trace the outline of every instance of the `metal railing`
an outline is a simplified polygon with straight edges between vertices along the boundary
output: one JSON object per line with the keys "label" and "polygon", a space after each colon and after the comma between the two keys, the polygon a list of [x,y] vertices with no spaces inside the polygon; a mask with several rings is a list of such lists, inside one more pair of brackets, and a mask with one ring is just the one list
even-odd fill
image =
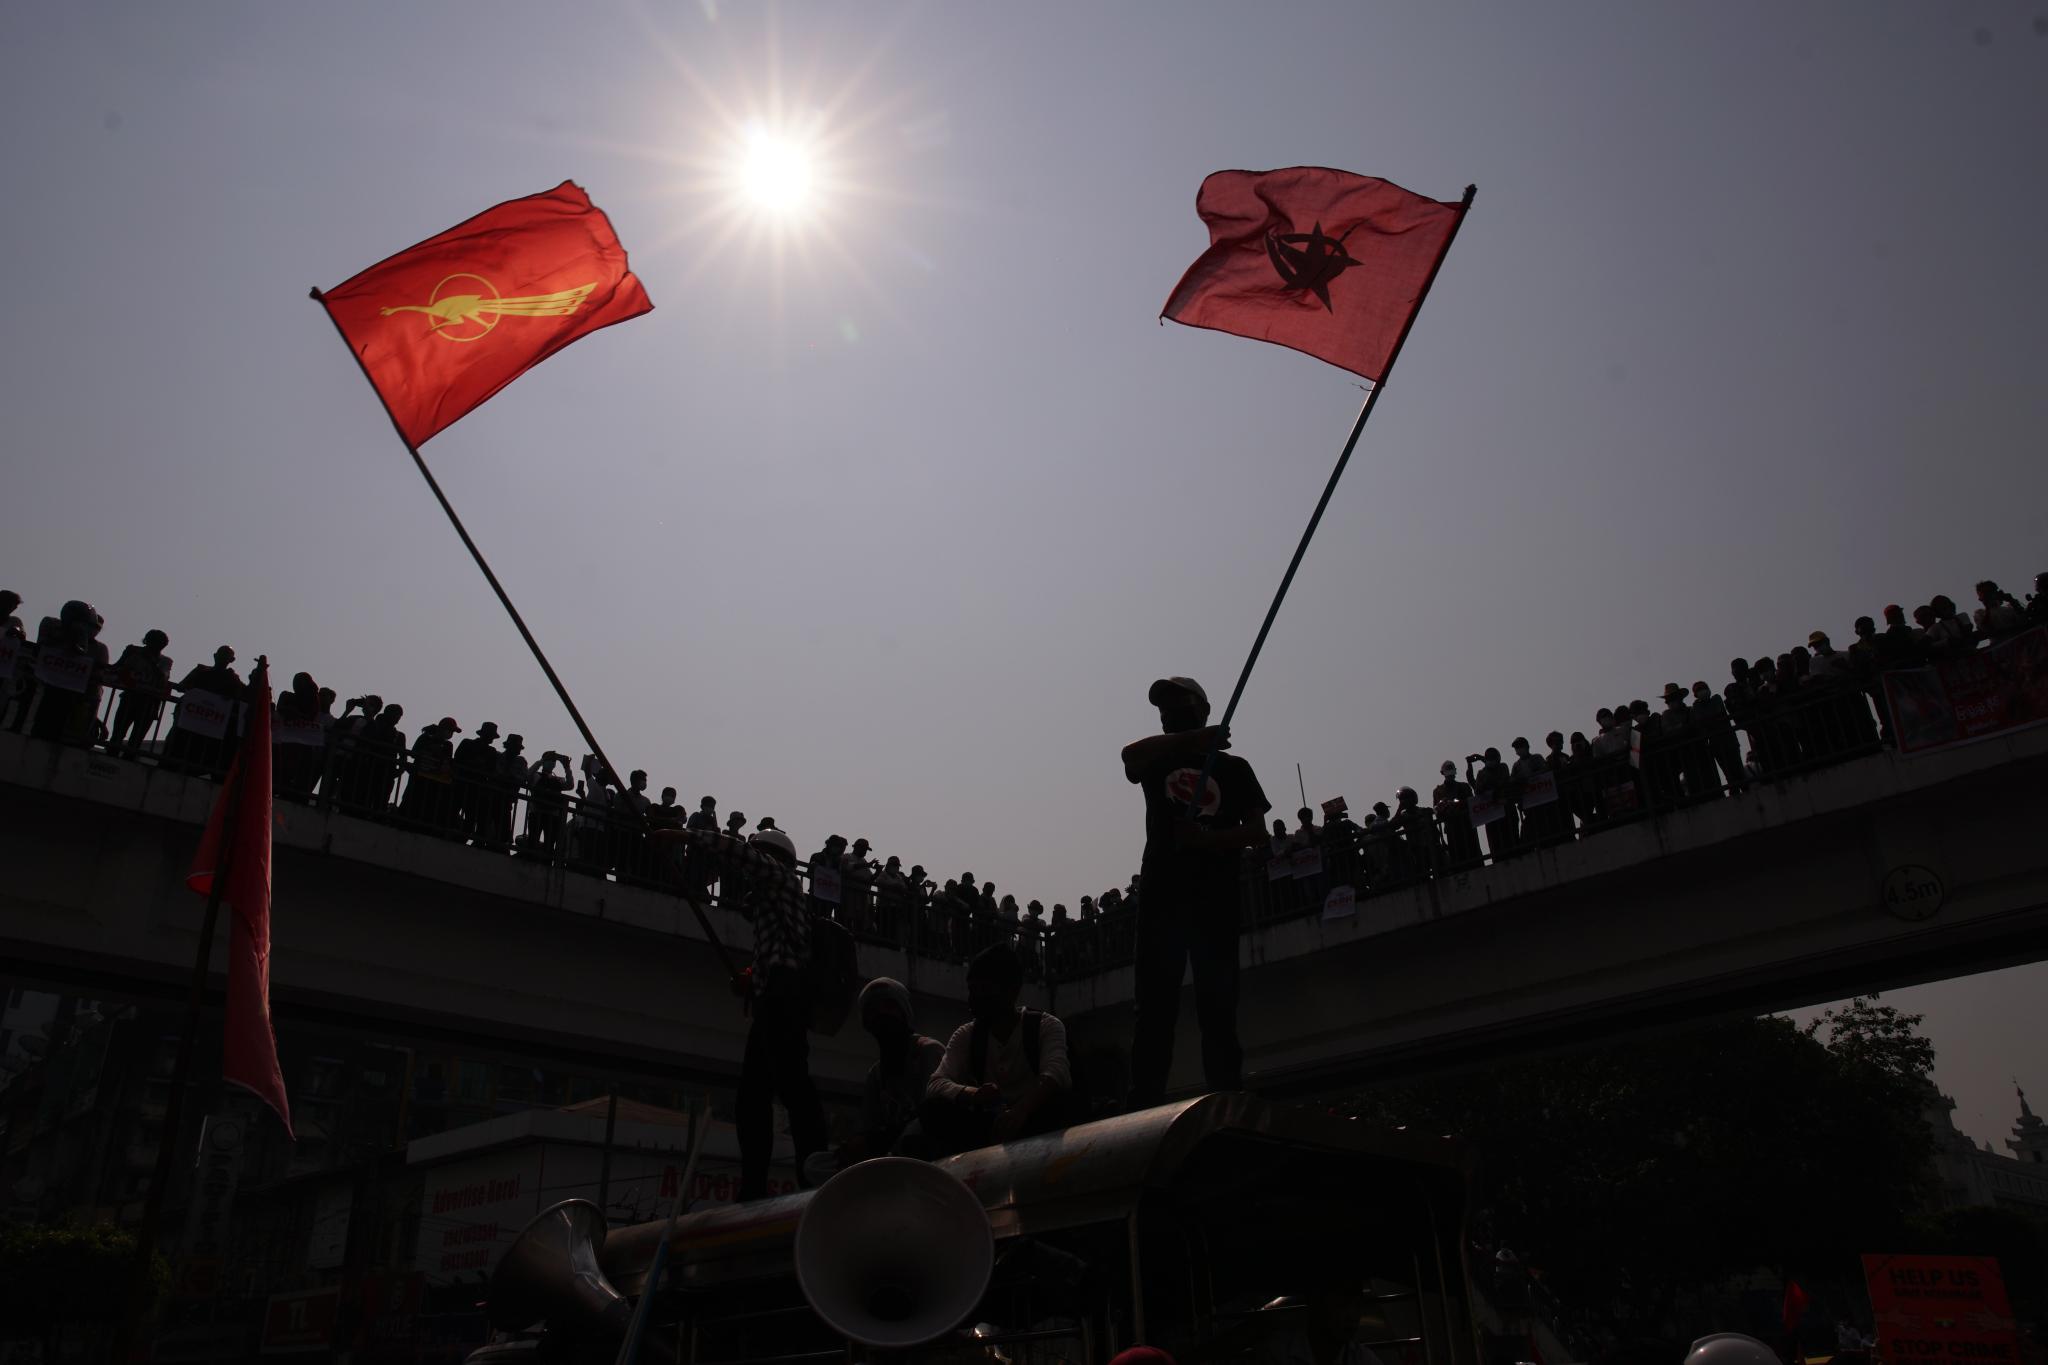
{"label": "metal railing", "polygon": [[[1493,799],[1403,806],[1389,820],[1341,821],[1317,829],[1313,842],[1251,851],[1241,862],[1239,896],[1244,929],[1321,914],[1331,890],[1347,886],[1357,901],[1498,863],[1669,812],[1738,795],[1753,782],[1777,783],[1877,751],[1888,742],[1873,682],[1815,678],[1793,696],[1738,699],[1733,714],[1692,711],[1676,734],[1645,728],[1638,743],[1595,745],[1486,793]],[[566,757],[547,774],[515,769],[493,750],[494,770],[465,769],[437,747],[423,755],[369,735],[281,724],[274,731],[275,796],[473,846],[480,850],[747,910],[744,896],[725,894],[736,883],[715,853],[658,854],[649,832],[684,825],[691,812],[608,791],[597,798],[573,789]],[[1070,921],[1011,920],[989,913],[981,898],[883,877],[878,865],[845,860],[823,886],[802,866],[815,910],[842,922],[859,940],[957,962],[998,941],[1015,943],[1034,979],[1068,980],[1132,962],[1138,921],[1133,901]],[[177,701],[109,685],[80,700],[64,725],[34,727],[63,742],[94,745],[125,759],[221,780],[240,740],[240,702],[227,717],[179,716]],[[20,731],[30,706],[49,705],[51,688],[23,699],[19,686],[0,708],[0,722]]]}
{"label": "metal railing", "polygon": [[[1882,750],[1885,744],[1871,693],[1855,682],[1826,680],[1793,697],[1771,697],[1741,708],[1741,719],[1645,735],[1640,745],[1583,751],[1564,762],[1504,783],[1491,806],[1476,800],[1402,806],[1387,820],[1360,825],[1346,819],[1317,828],[1312,842],[1291,835],[1284,844],[1252,850],[1241,860],[1239,895],[1244,930],[1322,914],[1332,892],[1346,887],[1359,902],[1440,879],[1461,876],[1548,848],[1597,836],[1612,829],[1739,795],[1751,785],[1781,783]],[[1138,911],[1128,904],[1097,920],[1080,943],[1053,948],[1054,976],[1068,962],[1077,963],[1076,976],[1132,962]],[[1744,763],[1744,737],[1755,766]]]}

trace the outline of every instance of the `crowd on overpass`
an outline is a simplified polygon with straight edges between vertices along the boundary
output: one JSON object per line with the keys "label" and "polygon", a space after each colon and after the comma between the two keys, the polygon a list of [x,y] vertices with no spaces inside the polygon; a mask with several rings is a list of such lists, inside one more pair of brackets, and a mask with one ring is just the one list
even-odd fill
{"label": "crowd on overpass", "polygon": [[[1244,859],[1243,895],[1248,923],[1313,911],[1339,886],[1361,895],[1502,860],[1874,751],[1891,741],[1879,677],[1887,671],[1960,656],[2048,621],[2048,572],[2023,603],[1987,579],[1971,615],[1941,594],[1908,613],[1896,604],[1857,620],[1845,649],[1822,630],[1777,655],[1735,659],[1718,691],[1705,680],[1665,686],[1658,707],[1641,698],[1596,709],[1590,731],[1550,731],[1539,747],[1526,737],[1444,761],[1429,795],[1405,785],[1357,817],[1337,800],[1274,823],[1270,843]],[[647,772],[633,769],[621,783],[597,758],[548,750],[530,758],[524,737],[485,720],[469,733],[450,715],[407,735],[404,707],[371,693],[343,699],[301,671],[276,696],[272,730],[277,794],[493,851],[649,885],[715,895],[718,870],[656,856],[649,835],[663,829],[720,830],[739,837],[776,826],[703,797],[687,808],[672,785],[650,797]],[[249,685],[230,646],[216,648],[210,661],[177,675],[165,632],[153,628],[112,658],[99,614],[81,600],[66,603],[30,636],[18,614],[20,595],[0,590],[0,725],[55,742],[95,746],[116,757],[220,779],[235,754]],[[1030,972],[1072,973],[1127,959],[1141,879],[1066,904],[1017,899],[969,871],[943,880],[835,833],[805,863],[813,905],[858,934],[960,961],[995,941],[1016,944]]]}

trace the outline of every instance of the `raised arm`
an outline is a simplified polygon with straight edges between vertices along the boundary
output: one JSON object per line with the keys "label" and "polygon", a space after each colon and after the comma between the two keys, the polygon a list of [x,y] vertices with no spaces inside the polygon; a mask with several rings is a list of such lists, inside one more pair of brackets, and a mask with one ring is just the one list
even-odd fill
{"label": "raised arm", "polygon": [[1121,755],[1127,781],[1138,783],[1155,770],[1173,763],[1202,761],[1211,749],[1226,750],[1231,746],[1227,727],[1211,726],[1188,731],[1149,736],[1125,746]]}

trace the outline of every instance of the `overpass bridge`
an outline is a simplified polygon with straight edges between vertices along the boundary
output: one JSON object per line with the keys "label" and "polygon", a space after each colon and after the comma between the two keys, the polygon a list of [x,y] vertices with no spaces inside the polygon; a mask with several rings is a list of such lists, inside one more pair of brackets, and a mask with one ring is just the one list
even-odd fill
{"label": "overpass bridge", "polygon": [[[1304,918],[1258,926],[1242,939],[1242,1023],[1252,1084],[1284,1094],[1724,1012],[1774,1010],[2048,957],[2048,727],[1918,756],[1874,755],[1474,870],[1363,899],[1349,919]],[[602,1067],[633,1066],[713,1085],[735,1077],[746,1023],[682,898],[309,806],[278,803],[272,998],[278,1017],[383,1028]],[[204,905],[182,881],[215,788],[210,782],[74,748],[0,734],[0,956],[21,974],[130,994],[179,995],[188,981]],[[1117,967],[1031,990],[1087,1047],[1120,1051],[1130,1027],[1131,970]],[[863,944],[862,970],[904,979],[918,996],[923,1026],[941,1035],[964,1016],[961,967],[885,945]],[[814,1040],[814,1069],[828,1088],[851,1089],[868,1064],[864,1036]],[[1191,993],[1185,993],[1174,1085],[1190,1091],[1199,1083]],[[708,909],[719,937],[744,953],[752,935],[737,913]]]}
{"label": "overpass bridge", "polygon": [[[708,1084],[736,1079],[746,1022],[714,952],[682,897],[486,851],[379,822],[279,800],[273,830],[272,1012],[279,1018],[378,1029],[570,1063],[603,1074],[628,1066]],[[0,740],[0,960],[17,974],[105,993],[182,999],[191,979],[205,905],[183,882],[217,788],[210,780],[7,733]],[[862,970],[911,983],[929,1027],[949,1027],[965,1018],[963,968],[863,944]],[[865,1036],[851,1026],[834,1039],[814,1038],[813,1070],[828,1088],[855,1088],[872,1060]],[[713,929],[743,964],[751,951],[751,926],[734,912],[710,906]],[[225,932],[213,949],[216,982],[225,981]]]}
{"label": "overpass bridge", "polygon": [[[1251,1082],[1265,1092],[1306,1092],[1379,1074],[1449,1065],[1721,1013],[1775,1011],[2048,958],[2048,726],[1904,758],[1886,751],[1489,865],[1361,900],[1349,918],[1304,917],[1256,928],[1241,940],[1241,1019]],[[1055,986],[1051,1005],[1085,1042],[1127,1034],[1133,973],[1127,965]],[[1184,991],[1172,1088],[1191,1089],[1200,1082],[1191,991]]]}

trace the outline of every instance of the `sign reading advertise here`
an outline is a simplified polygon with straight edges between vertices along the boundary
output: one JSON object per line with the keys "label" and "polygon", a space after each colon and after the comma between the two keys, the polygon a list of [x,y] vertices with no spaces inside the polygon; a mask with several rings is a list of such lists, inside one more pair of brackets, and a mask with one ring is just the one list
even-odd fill
{"label": "sign reading advertise here", "polygon": [[570,1195],[551,1191],[543,1203],[539,1187],[543,1164],[538,1146],[498,1153],[430,1170],[423,1188],[419,1238],[414,1261],[431,1285],[487,1275],[524,1227],[545,1205]]}
{"label": "sign reading advertise here", "polygon": [[2019,1354],[2016,1326],[1996,1258],[1986,1257],[1921,1256],[1867,1254],[1861,1257],[1878,1334],[1878,1356],[1890,1365],[2017,1365]]}

